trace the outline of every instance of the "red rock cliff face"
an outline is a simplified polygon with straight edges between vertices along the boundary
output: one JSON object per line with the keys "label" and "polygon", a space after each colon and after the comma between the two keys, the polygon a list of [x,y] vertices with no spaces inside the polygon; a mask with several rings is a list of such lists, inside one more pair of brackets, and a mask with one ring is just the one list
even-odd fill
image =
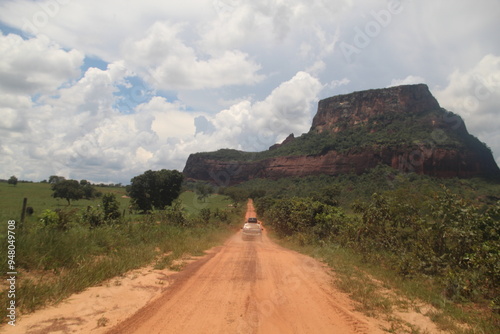
{"label": "red rock cliff face", "polygon": [[[445,132],[466,138],[470,137],[461,119],[457,116],[451,117],[443,110],[425,85],[411,85],[359,92],[327,98],[319,102],[318,111],[313,120],[310,133],[325,133],[333,136],[346,130],[358,127],[370,128],[366,124],[376,124],[378,120],[388,115],[407,116],[417,120],[429,128],[429,138],[427,142],[408,145],[378,144],[367,147],[353,147],[352,149],[339,151],[333,148],[319,154],[280,156],[252,161],[223,161],[210,158],[210,154],[194,154],[189,157],[184,170],[185,177],[209,181],[224,186],[235,184],[256,178],[268,178],[297,177],[320,174],[333,175],[352,173],[360,174],[380,164],[384,164],[404,172],[412,172],[440,177],[499,176],[500,172],[490,151],[482,144],[460,150],[441,144],[440,136]],[[272,150],[297,140],[290,136],[283,144],[273,146]]]}
{"label": "red rock cliff face", "polygon": [[323,155],[315,156],[290,156],[271,158],[258,161],[222,161],[206,159],[197,160],[195,156],[190,156],[183,173],[189,178],[213,182],[220,186],[233,185],[256,178],[265,178],[276,179],[284,177],[299,177],[323,174],[335,176],[336,175],[351,173],[360,174],[380,164],[388,165],[403,172],[412,172],[440,177],[472,177],[484,174],[484,162],[479,155],[471,151],[463,152],[441,149],[416,149],[407,151],[393,150],[385,148],[379,150],[373,150],[356,153],[339,153],[335,151],[330,151]]}
{"label": "red rock cliff face", "polygon": [[393,87],[385,89],[370,90],[343,95],[336,96],[322,100],[318,104],[318,110],[313,120],[311,131],[319,133],[327,131],[335,133],[344,130],[349,127],[362,125],[375,117],[391,113],[400,113],[417,116],[426,112],[426,111],[440,109],[439,104],[430,92],[426,85],[421,84],[419,85],[413,85]]}

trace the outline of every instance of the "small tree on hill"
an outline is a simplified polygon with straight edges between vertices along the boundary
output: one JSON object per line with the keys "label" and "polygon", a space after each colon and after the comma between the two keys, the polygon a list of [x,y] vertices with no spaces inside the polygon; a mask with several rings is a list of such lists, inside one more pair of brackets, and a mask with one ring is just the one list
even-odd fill
{"label": "small tree on hill", "polygon": [[8,184],[12,184],[12,185],[16,186],[18,182],[18,180],[16,176],[11,176],[8,181]]}
{"label": "small tree on hill", "polygon": [[80,182],[80,186],[83,192],[84,193],[83,198],[88,199],[99,197],[103,194],[97,190],[97,189],[93,187],[91,183],[86,180],[81,180]]}
{"label": "small tree on hill", "polygon": [[60,181],[54,184],[53,184],[52,188],[53,192],[52,196],[55,198],[62,198],[66,199],[69,205],[71,204],[71,200],[78,200],[84,198],[84,193],[80,186],[79,182],[75,180],[63,180],[65,181]]}
{"label": "small tree on hill", "polygon": [[170,206],[175,199],[177,199],[180,194],[183,179],[183,175],[176,170],[169,170],[163,169],[159,171],[148,170],[142,174],[131,179],[131,185],[127,186],[127,191],[132,200],[133,204],[141,211],[146,212],[152,209],[158,209],[163,210],[166,206]]}
{"label": "small tree on hill", "polygon": [[78,200],[83,198],[87,199],[91,199],[100,196],[101,193],[96,190],[91,184],[84,180],[79,182],[76,180],[67,180],[59,178],[58,181],[52,184],[52,188],[53,192],[52,196],[55,198],[62,198],[67,200],[69,206],[72,200]]}

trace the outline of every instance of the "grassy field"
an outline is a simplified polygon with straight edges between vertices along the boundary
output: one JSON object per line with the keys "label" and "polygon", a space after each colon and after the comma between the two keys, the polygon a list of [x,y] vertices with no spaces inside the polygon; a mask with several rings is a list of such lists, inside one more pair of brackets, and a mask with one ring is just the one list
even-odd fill
{"label": "grassy field", "polygon": [[[67,201],[64,199],[52,197],[51,185],[47,183],[18,183],[16,186],[10,185],[5,182],[0,182],[0,221],[16,220],[20,220],[23,201],[24,197],[28,199],[26,206],[34,208],[34,215],[25,217],[28,223],[37,220],[42,211],[46,209],[75,209],[80,210],[85,209],[89,206],[98,206],[101,202],[100,198],[89,200],[84,199],[72,202],[70,206],[67,205]],[[213,194],[203,200],[198,199],[198,196],[193,191],[186,191],[181,194],[179,198],[183,204],[183,208],[188,216],[196,215],[203,209],[218,210],[223,210],[231,208],[232,201],[226,196],[221,196],[217,194]],[[140,216],[129,212],[130,202],[124,187],[102,187],[96,186],[95,188],[104,194],[109,193],[115,194],[120,206],[120,212],[125,213],[125,217],[129,220],[140,219]]]}
{"label": "grassy field", "polygon": [[230,208],[233,202],[227,197],[214,194],[211,195],[204,200],[200,200],[195,192],[189,191],[185,191],[179,197],[183,204],[184,208],[189,215],[197,214],[200,210],[204,209],[217,210],[217,209],[222,210]]}
{"label": "grassy field", "polygon": [[[10,185],[5,182],[0,182],[0,220],[5,221],[11,219],[20,220],[23,201],[24,197],[28,199],[27,206],[34,208],[34,213],[32,217],[26,217],[26,221],[34,221],[43,210],[48,209],[54,210],[57,209],[64,209],[68,208],[66,199],[54,198],[52,196],[51,184],[45,183],[18,183],[16,186]],[[97,187],[95,188],[103,193],[114,193],[120,205],[120,211],[128,213],[128,208],[130,204],[130,199],[126,197],[126,191],[124,187]],[[78,209],[84,209],[89,206],[96,206],[100,204],[101,200],[100,198],[89,200],[84,199],[71,202],[71,208]]]}
{"label": "grassy field", "polygon": [[[102,225],[92,228],[82,214],[88,206],[96,207],[101,203],[101,199],[73,201],[69,207],[65,200],[51,198],[50,185],[45,183],[19,183],[16,187],[0,182],[0,250],[0,260],[3,272],[8,272],[7,263],[7,226],[9,220],[20,220],[23,197],[28,198],[28,205],[34,209],[34,215],[27,217],[24,226],[16,228],[16,248],[15,269],[18,273],[17,277],[16,306],[21,313],[29,313],[48,304],[57,303],[72,294],[133,269],[152,263],[157,269],[168,268],[174,260],[187,255],[202,255],[203,251],[223,242],[229,235],[235,232],[243,216],[242,208],[233,208],[230,201],[226,196],[212,195],[201,202],[193,192],[185,192],[180,195],[181,206],[164,211],[158,211],[148,215],[141,215],[129,212],[130,199],[126,197],[125,188],[95,187],[103,193],[110,192],[115,193],[120,205],[120,210],[126,213],[125,218],[116,223]],[[65,230],[39,223],[39,216],[46,209],[60,209],[66,212],[71,222]],[[6,305],[10,301],[7,295],[7,285],[5,281],[0,284],[0,305]],[[6,307],[0,311],[1,323],[6,321]]]}

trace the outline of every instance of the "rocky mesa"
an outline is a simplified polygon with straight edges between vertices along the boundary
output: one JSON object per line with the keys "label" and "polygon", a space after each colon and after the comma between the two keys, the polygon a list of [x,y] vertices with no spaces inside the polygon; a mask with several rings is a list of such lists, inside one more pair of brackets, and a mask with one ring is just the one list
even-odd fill
{"label": "rocky mesa", "polygon": [[282,143],[271,146],[269,150],[260,152],[245,152],[227,149],[190,155],[183,172],[187,178],[209,181],[221,186],[225,186],[235,184],[256,178],[267,178],[298,177],[318,174],[335,175],[346,173],[360,174],[382,163],[404,172],[411,172],[439,177],[500,177],[500,171],[489,148],[468,132],[463,121],[459,116],[440,107],[438,101],[434,98],[426,85],[418,84],[363,91],[331,97],[320,101],[309,132],[298,137],[291,135]]}

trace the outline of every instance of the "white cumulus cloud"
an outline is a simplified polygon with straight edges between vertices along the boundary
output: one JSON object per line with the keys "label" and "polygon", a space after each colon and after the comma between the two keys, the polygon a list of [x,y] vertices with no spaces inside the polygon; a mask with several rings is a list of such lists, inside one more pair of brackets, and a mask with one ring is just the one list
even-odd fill
{"label": "white cumulus cloud", "polygon": [[80,68],[83,62],[84,56],[81,52],[74,50],[67,51],[62,50],[60,46],[52,42],[47,37],[42,36],[25,40],[19,36],[14,34],[4,35],[0,30],[0,53],[2,57],[0,64],[0,89],[3,93],[26,94],[31,94],[52,92],[68,80],[77,78],[80,74]]}
{"label": "white cumulus cloud", "polygon": [[469,132],[475,135],[480,139],[488,144],[496,154],[497,161],[500,162],[500,142],[499,138],[500,120],[499,114],[500,106],[500,56],[489,54],[481,59],[476,65],[471,68],[464,71],[458,69],[452,72],[448,79],[449,81],[446,87],[436,89],[435,94],[438,100],[443,107],[451,111],[458,113],[464,120]]}
{"label": "white cumulus cloud", "polygon": [[[499,68],[500,46],[498,42],[500,4],[499,0],[457,1],[315,0],[255,0],[190,0],[171,2],[153,0],[133,1],[1,0],[0,5],[0,150],[2,157],[0,179],[15,175],[22,179],[41,180],[55,174],[100,182],[124,182],[147,169],[182,169],[189,154],[226,147],[254,151],[265,149],[292,133],[299,135],[309,129],[319,99],[338,94],[402,84],[426,82],[443,107],[462,115],[470,132],[486,142],[500,162],[499,129]],[[356,48],[356,52],[347,58],[342,49],[346,44]]]}
{"label": "white cumulus cloud", "polygon": [[126,56],[128,65],[144,75],[152,86],[165,90],[180,89],[192,89],[215,88],[228,85],[252,85],[262,80],[263,76],[257,73],[261,67],[249,58],[247,54],[236,50],[227,50],[218,56],[207,56],[205,60],[202,55],[198,55],[195,49],[187,45],[178,36],[181,29],[179,25],[172,26],[158,22],[151,27],[144,38],[129,43],[126,47]]}

